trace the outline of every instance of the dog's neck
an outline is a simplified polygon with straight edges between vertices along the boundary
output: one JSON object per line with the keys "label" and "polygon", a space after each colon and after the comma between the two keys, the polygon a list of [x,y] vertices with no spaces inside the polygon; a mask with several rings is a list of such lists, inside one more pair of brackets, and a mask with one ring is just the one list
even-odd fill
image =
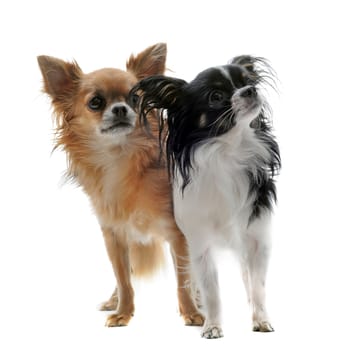
{"label": "dog's neck", "polygon": [[158,158],[158,147],[157,140],[149,141],[145,142],[145,136],[137,131],[131,136],[125,136],[125,140],[121,140],[117,143],[112,143],[107,140],[103,141],[103,138],[90,136],[84,139],[70,135],[70,143],[60,144],[66,153],[68,162],[67,176],[76,182],[86,190],[92,188],[101,188],[105,186],[104,180],[110,176],[116,176],[120,177],[119,181],[123,181],[131,172],[133,178],[142,177],[144,173]]}

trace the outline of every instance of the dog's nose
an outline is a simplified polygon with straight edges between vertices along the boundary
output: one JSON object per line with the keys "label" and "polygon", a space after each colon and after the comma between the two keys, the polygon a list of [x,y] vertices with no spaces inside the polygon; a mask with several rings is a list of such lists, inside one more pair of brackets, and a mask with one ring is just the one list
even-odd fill
{"label": "dog's nose", "polygon": [[125,117],[127,114],[127,108],[124,106],[114,106],[112,109],[112,113],[118,117]]}
{"label": "dog's nose", "polygon": [[251,86],[247,86],[247,87],[241,89],[240,96],[243,97],[250,97],[252,98],[257,96],[257,92],[255,87]]}

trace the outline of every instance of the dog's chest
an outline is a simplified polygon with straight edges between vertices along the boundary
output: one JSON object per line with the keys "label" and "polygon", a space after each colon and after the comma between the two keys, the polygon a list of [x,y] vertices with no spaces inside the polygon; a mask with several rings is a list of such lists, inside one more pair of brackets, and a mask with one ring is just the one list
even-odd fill
{"label": "dog's chest", "polygon": [[183,197],[178,186],[174,190],[174,201],[176,218],[180,227],[187,231],[191,231],[196,230],[200,227],[213,231],[222,230],[220,231],[230,230],[234,226],[245,226],[248,220],[251,208],[252,201],[249,194],[250,183],[248,178],[246,166],[230,153],[217,151],[213,152],[204,147],[198,150],[195,156],[195,167],[191,178],[191,182],[185,189]]}
{"label": "dog's chest", "polygon": [[122,167],[115,165],[116,166],[109,166],[100,171],[93,185],[89,187],[88,193],[101,225],[112,226],[117,222],[129,222],[131,213],[134,211],[134,206],[130,198],[130,193],[127,193],[125,184],[126,178]]}
{"label": "dog's chest", "polygon": [[143,244],[147,244],[157,232],[164,228],[162,220],[158,218],[155,220],[150,213],[150,208],[144,205],[140,188],[142,188],[142,178],[134,173],[125,172],[125,168],[119,164],[105,168],[100,178],[89,195],[101,227],[111,228],[117,234],[123,236],[126,241],[134,241]]}

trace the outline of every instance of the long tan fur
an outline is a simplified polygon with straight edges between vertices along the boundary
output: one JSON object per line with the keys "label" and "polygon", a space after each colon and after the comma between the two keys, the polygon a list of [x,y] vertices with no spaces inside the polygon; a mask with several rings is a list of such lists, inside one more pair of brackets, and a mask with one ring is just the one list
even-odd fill
{"label": "long tan fur", "polygon": [[118,326],[127,325],[134,312],[134,293],[131,282],[131,272],[137,276],[151,275],[164,261],[163,241],[169,242],[177,274],[179,305],[180,312],[185,320],[186,324],[203,324],[203,318],[195,306],[190,290],[187,286],[191,284],[188,265],[188,252],[184,237],[176,225],[173,216],[170,186],[164,162],[159,161],[159,150],[156,132],[157,124],[155,119],[150,128],[153,138],[138,126],[137,121],[135,128],[117,143],[112,136],[105,136],[97,131],[102,122],[103,110],[95,111],[88,107],[89,100],[96,94],[102,95],[106,102],[106,108],[114,102],[125,104],[130,89],[142,78],[156,74],[163,74],[165,69],[166,45],[161,43],[150,47],[128,60],[126,71],[112,68],[105,68],[85,75],[76,62],[67,62],[48,56],[38,56],[38,62],[43,78],[43,89],[51,98],[54,111],[56,126],[55,148],[61,148],[65,151],[68,161],[67,176],[79,184],[89,197],[102,229],[108,255],[112,264],[118,287],[109,300],[101,308],[105,310],[116,309],[116,312],[108,317],[106,326]]}

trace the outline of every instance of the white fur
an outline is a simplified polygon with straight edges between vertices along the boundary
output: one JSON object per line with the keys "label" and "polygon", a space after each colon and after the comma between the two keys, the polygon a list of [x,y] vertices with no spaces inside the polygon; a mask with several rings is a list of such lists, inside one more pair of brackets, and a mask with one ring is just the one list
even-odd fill
{"label": "white fur", "polygon": [[221,324],[221,310],[217,272],[212,256],[213,248],[222,246],[229,247],[235,252],[241,264],[242,275],[253,312],[253,328],[268,331],[273,329],[269,323],[265,305],[265,296],[264,285],[270,246],[269,229],[270,214],[266,212],[249,224],[249,220],[253,198],[249,197],[249,182],[245,170],[248,164],[251,168],[256,162],[256,156],[266,159],[269,155],[264,146],[254,135],[254,131],[249,126],[249,115],[243,118],[237,118],[237,125],[230,131],[225,134],[210,140],[196,149],[194,156],[194,167],[191,178],[192,180],[182,194],[181,189],[182,180],[180,174],[176,171],[174,183],[174,205],[176,221],[188,240],[192,264],[199,286],[206,319],[202,334],[205,338],[216,338],[222,336]]}
{"label": "white fur", "polygon": [[[129,105],[123,102],[118,102],[113,104],[104,112],[103,116],[102,121],[98,126],[96,131],[102,138],[102,139],[114,144],[120,144],[126,140],[125,136],[131,133],[134,129],[136,122],[137,115],[130,107]],[[116,124],[116,116],[112,109],[116,107],[123,107],[126,109],[127,113],[121,121],[130,123],[128,126],[119,126],[113,130],[106,132],[102,131],[112,127]]]}

